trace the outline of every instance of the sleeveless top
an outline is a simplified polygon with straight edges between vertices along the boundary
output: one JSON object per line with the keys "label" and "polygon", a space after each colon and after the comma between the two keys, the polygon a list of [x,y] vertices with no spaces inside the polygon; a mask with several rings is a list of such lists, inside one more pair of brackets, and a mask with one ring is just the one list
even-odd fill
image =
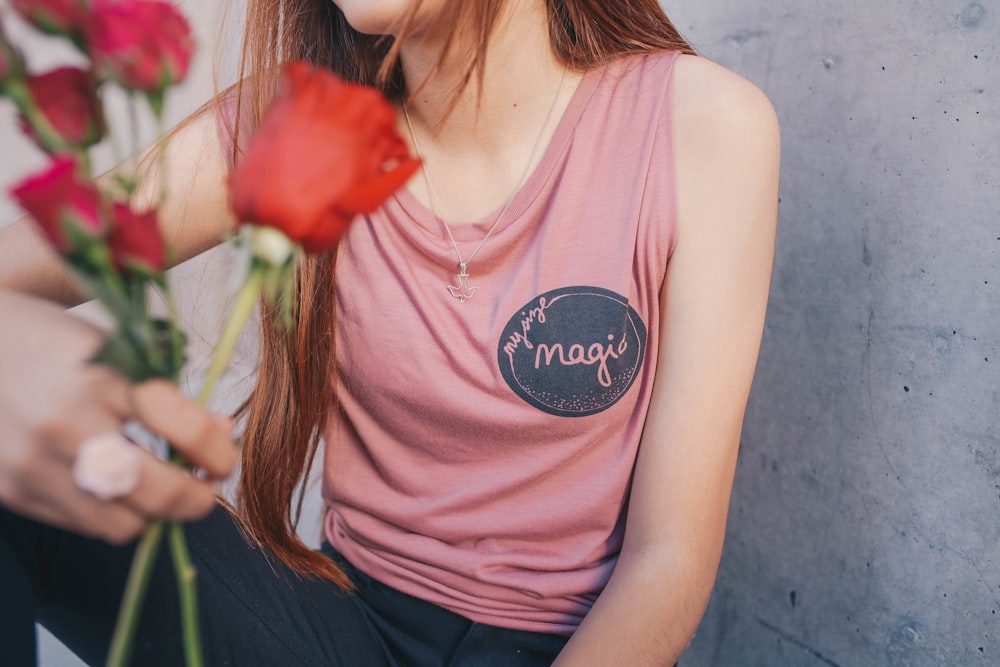
{"label": "sleeveless top", "polygon": [[[479,288],[464,304],[452,297],[447,286],[459,288],[456,255],[439,220],[404,189],[374,214],[357,219],[340,245],[336,269],[337,407],[326,432],[323,493],[326,504],[325,537],[356,567],[385,584],[479,622],[516,629],[569,634],[578,626],[611,576],[622,542],[630,480],[649,402],[658,347],[659,295],[676,232],[670,91],[675,52],[627,57],[584,74],[539,164],[514,197],[500,224],[470,264],[468,288]],[[496,214],[480,222],[452,228],[464,258],[469,256],[495,220]]]}

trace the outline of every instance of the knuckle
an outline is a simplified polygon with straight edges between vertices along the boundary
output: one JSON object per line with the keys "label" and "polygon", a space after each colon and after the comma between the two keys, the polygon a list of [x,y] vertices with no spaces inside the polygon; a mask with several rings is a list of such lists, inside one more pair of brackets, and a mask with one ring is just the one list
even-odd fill
{"label": "knuckle", "polygon": [[11,481],[25,478],[31,474],[38,458],[35,448],[24,446],[12,446],[4,454],[3,466],[7,476]]}
{"label": "knuckle", "polygon": [[178,479],[173,479],[159,486],[150,498],[147,509],[152,515],[169,518],[176,518],[183,514],[184,508],[190,506],[200,491],[190,478],[182,474]]}
{"label": "knuckle", "polygon": [[29,506],[30,499],[29,496],[21,486],[16,484],[5,483],[0,483],[0,505],[4,506],[16,511],[23,510]]}
{"label": "knuckle", "polygon": [[38,486],[44,484],[55,471],[51,455],[48,450],[50,446],[47,440],[41,439],[35,442],[26,442],[18,440],[8,443],[7,448],[0,448],[0,466],[4,477],[11,488],[21,490],[33,485]]}
{"label": "knuckle", "polygon": [[224,443],[219,447],[212,447],[211,450],[205,450],[208,456],[203,457],[202,468],[205,474],[200,479],[210,478],[218,480],[227,478],[231,475],[235,468],[238,461],[238,453],[235,447],[230,443]]}
{"label": "knuckle", "polygon": [[42,439],[47,440],[59,439],[67,430],[66,415],[71,413],[64,402],[54,400],[33,407],[31,411],[24,413],[24,418],[28,429]]}
{"label": "knuckle", "polygon": [[124,393],[123,388],[127,382],[117,370],[106,366],[94,365],[89,371],[85,384],[87,391],[93,396],[98,397],[104,405],[114,405],[116,397]]}
{"label": "knuckle", "polygon": [[183,491],[180,484],[173,484],[168,488],[162,489],[153,501],[152,511],[159,516],[168,515],[176,511],[178,507],[182,504],[186,495]]}
{"label": "knuckle", "polygon": [[197,441],[203,442],[210,438],[214,433],[215,429],[215,424],[210,415],[204,412],[198,412],[194,414],[192,419],[193,431]]}
{"label": "knuckle", "polygon": [[213,424],[209,415],[205,412],[192,410],[185,417],[185,425],[181,441],[176,443],[180,446],[189,449],[197,445],[203,445],[211,440],[213,435]]}
{"label": "knuckle", "polygon": [[105,390],[121,381],[121,377],[118,372],[108,366],[100,364],[93,364],[87,367],[84,377],[84,383],[89,390]]}

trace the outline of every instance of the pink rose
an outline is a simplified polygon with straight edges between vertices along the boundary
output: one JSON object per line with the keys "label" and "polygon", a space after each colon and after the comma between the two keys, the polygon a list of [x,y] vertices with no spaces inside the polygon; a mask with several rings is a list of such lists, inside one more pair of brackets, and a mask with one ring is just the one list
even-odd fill
{"label": "pink rose", "polygon": [[155,209],[140,213],[133,212],[126,203],[115,202],[114,207],[114,224],[108,237],[108,242],[113,263],[119,271],[136,273],[147,275],[163,271],[166,266],[166,247],[157,222],[157,213]]}
{"label": "pink rose", "polygon": [[11,6],[30,23],[43,32],[51,34],[64,34],[76,37],[82,34],[89,10],[87,0],[10,0]]}
{"label": "pink rose", "polygon": [[125,87],[155,94],[161,93],[166,87],[183,80],[187,73],[194,50],[194,44],[190,28],[185,18],[169,3],[156,0],[138,0],[118,2],[111,0],[96,0],[92,17],[87,28],[88,45],[91,58],[98,67]]}
{"label": "pink rose", "polygon": [[[96,82],[91,73],[73,67],[63,67],[44,74],[30,76],[24,81],[35,106],[60,138],[67,144],[74,147],[83,148],[98,142],[104,134],[105,124],[101,105],[96,95]],[[37,138],[27,123],[22,118],[22,125],[28,134]]]}
{"label": "pink rose", "polygon": [[12,196],[33,219],[49,242],[63,255],[73,255],[88,239],[102,238],[106,229],[100,213],[101,201],[99,193],[90,183],[81,183],[77,178],[77,164],[72,158],[62,157],[56,159],[42,172],[26,179],[11,190]]}

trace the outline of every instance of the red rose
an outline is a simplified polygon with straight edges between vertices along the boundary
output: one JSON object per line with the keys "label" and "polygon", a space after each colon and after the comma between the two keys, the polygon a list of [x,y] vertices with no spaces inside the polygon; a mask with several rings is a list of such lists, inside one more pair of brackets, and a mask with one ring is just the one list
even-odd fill
{"label": "red rose", "polygon": [[276,227],[309,252],[320,252],[335,246],[356,214],[374,211],[395,190],[404,184],[418,167],[420,161],[409,156],[406,145],[395,130],[395,113],[380,93],[371,88],[345,83],[329,72],[300,62],[286,66],[280,91],[246,153],[229,177],[230,204],[239,222]]}
{"label": "red rose", "polygon": [[11,6],[23,17],[41,31],[51,34],[64,34],[74,36],[81,35],[89,10],[88,3],[84,0],[10,0]]}
{"label": "red rose", "polygon": [[160,93],[168,86],[183,80],[187,73],[194,50],[194,44],[190,28],[185,18],[170,3],[153,0],[147,1],[116,2],[112,0],[96,0],[92,17],[87,28],[88,44],[92,61],[124,87],[151,93]]}
{"label": "red rose", "polygon": [[134,213],[126,203],[114,202],[114,224],[108,237],[108,243],[114,265],[120,272],[133,272],[147,275],[163,271],[166,266],[166,247],[157,222],[157,213],[155,209],[140,213]]}
{"label": "red rose", "polygon": [[62,254],[71,255],[88,239],[100,238],[105,232],[105,227],[100,215],[101,201],[99,193],[90,183],[81,183],[77,178],[77,164],[72,158],[56,158],[45,171],[30,177],[10,190],[12,196],[32,218],[52,245]]}
{"label": "red rose", "polygon": [[[102,108],[96,93],[96,82],[91,73],[73,67],[64,67],[44,74],[30,76],[24,81],[35,106],[63,141],[70,146],[82,148],[98,142],[104,134],[105,126]],[[22,118],[22,125],[30,136],[35,134]]]}

